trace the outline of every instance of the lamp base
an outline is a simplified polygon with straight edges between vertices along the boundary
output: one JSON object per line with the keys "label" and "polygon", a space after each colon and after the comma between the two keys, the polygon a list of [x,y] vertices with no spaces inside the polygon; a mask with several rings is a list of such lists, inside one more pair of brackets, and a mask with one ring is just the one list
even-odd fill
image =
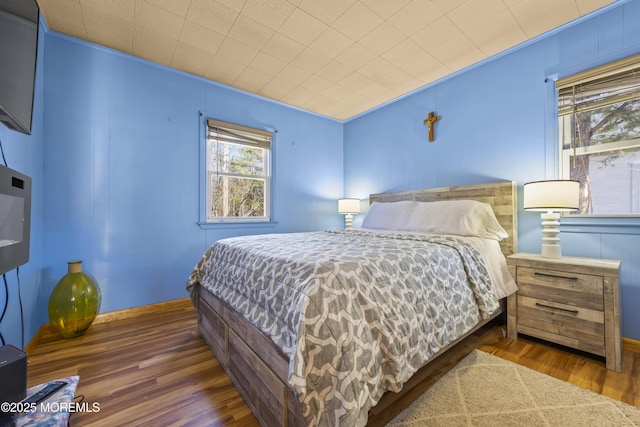
{"label": "lamp base", "polygon": [[558,236],[560,232],[558,226],[560,225],[559,220],[560,215],[556,212],[547,212],[541,214],[542,226],[542,239],[541,256],[547,258],[561,258],[561,253],[560,240]]}
{"label": "lamp base", "polygon": [[559,244],[554,245],[552,244],[542,244],[541,251],[541,256],[545,258],[561,258],[562,256],[561,252],[561,248]]}
{"label": "lamp base", "polygon": [[353,214],[345,214],[345,227],[346,229],[350,229],[352,228]]}

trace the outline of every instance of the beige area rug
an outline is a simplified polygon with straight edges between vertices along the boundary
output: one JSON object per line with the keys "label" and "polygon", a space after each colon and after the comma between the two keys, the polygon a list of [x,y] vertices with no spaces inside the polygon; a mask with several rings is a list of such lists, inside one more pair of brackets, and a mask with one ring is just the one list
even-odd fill
{"label": "beige area rug", "polygon": [[640,426],[640,409],[620,402],[475,349],[453,369],[438,381],[409,407],[390,422],[386,427],[413,426],[549,426],[553,427],[560,426]]}

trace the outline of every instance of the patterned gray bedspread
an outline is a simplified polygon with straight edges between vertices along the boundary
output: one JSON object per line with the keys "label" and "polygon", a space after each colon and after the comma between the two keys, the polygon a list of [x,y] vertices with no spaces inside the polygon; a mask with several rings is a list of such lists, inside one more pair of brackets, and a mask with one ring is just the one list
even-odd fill
{"label": "patterned gray bedspread", "polygon": [[290,359],[289,383],[298,395],[305,418],[309,425],[360,426],[366,425],[368,410],[376,404],[386,390],[397,391],[432,355],[463,334],[499,307],[486,264],[477,249],[462,238],[405,234],[383,234],[353,229],[300,233],[248,236],[226,239],[216,242],[201,259],[188,280],[187,288],[193,294],[199,284],[229,304],[274,341]]}

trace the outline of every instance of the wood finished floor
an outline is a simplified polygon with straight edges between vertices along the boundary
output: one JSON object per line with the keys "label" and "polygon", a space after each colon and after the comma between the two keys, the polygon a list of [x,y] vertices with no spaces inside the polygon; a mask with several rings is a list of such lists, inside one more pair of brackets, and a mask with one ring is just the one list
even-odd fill
{"label": "wood finished floor", "polygon": [[[189,301],[182,302],[157,310],[149,310],[134,318],[120,318],[116,316],[109,322],[94,324],[84,336],[67,340],[60,338],[53,332],[43,333],[38,344],[29,356],[28,373],[28,386],[71,375],[80,375],[80,380],[76,394],[84,396],[85,402],[100,404],[100,413],[74,413],[70,421],[72,426],[257,426],[257,422],[240,396],[197,332],[196,314]],[[502,337],[502,326],[494,324],[484,328],[455,349],[456,354],[447,358],[446,367],[438,369],[437,378],[453,366],[470,351],[477,348],[536,370],[635,406],[640,407],[640,354],[625,352],[622,373],[607,371],[601,359],[566,351],[528,339],[510,340]],[[403,408],[397,407],[392,410],[398,412]]]}

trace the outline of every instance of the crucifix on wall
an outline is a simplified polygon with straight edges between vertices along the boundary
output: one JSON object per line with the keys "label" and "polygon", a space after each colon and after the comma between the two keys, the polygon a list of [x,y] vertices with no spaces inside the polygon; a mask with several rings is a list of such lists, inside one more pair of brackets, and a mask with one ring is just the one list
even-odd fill
{"label": "crucifix on wall", "polygon": [[429,141],[432,142],[435,140],[434,131],[434,126],[435,122],[440,120],[441,117],[436,115],[433,111],[428,114],[428,118],[424,120],[424,125],[425,123],[428,127],[429,133]]}

